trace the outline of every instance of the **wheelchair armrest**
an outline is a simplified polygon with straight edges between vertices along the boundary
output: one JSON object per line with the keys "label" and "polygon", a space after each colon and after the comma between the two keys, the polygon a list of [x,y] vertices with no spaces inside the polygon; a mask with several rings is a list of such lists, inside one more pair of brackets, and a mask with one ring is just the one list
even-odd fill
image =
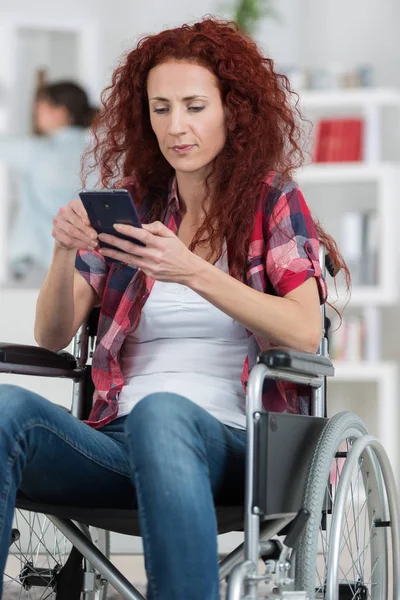
{"label": "wheelchair armrest", "polygon": [[277,369],[296,374],[302,374],[313,377],[325,377],[334,375],[334,368],[332,362],[326,357],[314,354],[296,351],[285,348],[277,347],[261,353],[258,357],[258,361],[264,364],[271,369]]}
{"label": "wheelchair armrest", "polygon": [[27,345],[19,345],[11,343],[3,343],[0,343],[0,363],[6,363],[7,365],[40,367],[48,369],[54,369],[66,371],[73,371],[77,366],[75,357],[66,351],[61,351],[57,353],[37,346]]}

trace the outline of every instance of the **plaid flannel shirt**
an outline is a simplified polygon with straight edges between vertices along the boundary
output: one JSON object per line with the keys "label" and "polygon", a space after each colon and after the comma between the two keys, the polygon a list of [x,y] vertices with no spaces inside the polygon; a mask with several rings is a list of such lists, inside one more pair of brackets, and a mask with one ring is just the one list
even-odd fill
{"label": "plaid flannel shirt", "polygon": [[[327,287],[322,275],[318,257],[319,244],[316,229],[308,208],[300,191],[292,180],[281,181],[278,173],[270,173],[265,180],[265,193],[261,197],[255,220],[249,251],[246,284],[263,293],[284,296],[311,277],[316,277],[321,303],[327,298]],[[95,252],[79,251],[76,260],[76,268],[96,291],[101,299],[101,304],[96,347],[92,362],[92,376],[95,388],[93,407],[87,423],[96,429],[103,426],[118,416],[118,396],[124,384],[124,380],[119,361],[121,348],[135,321],[138,309],[138,271],[130,266],[116,267],[117,263]],[[271,411],[309,414],[310,400],[310,391],[308,387],[285,382],[267,380],[264,387],[263,402],[266,409]],[[257,356],[260,352],[274,346],[269,341],[261,339],[248,331],[249,340],[248,353],[243,368],[241,382],[246,389],[250,370],[255,365]],[[164,224],[176,234],[181,220],[175,178],[171,183],[166,205]],[[147,276],[145,294],[142,300],[143,305],[151,292],[154,281]],[[122,186],[133,191],[133,182],[129,179],[122,182]],[[146,207],[144,203],[140,208],[141,219],[145,222]]]}

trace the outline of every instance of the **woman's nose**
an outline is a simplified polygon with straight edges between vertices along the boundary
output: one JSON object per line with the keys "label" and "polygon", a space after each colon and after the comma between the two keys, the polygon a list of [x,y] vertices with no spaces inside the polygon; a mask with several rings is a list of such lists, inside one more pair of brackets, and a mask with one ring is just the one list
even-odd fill
{"label": "woman's nose", "polygon": [[178,136],[186,132],[187,126],[185,115],[183,111],[179,109],[174,109],[176,110],[171,110],[168,131],[169,135]]}

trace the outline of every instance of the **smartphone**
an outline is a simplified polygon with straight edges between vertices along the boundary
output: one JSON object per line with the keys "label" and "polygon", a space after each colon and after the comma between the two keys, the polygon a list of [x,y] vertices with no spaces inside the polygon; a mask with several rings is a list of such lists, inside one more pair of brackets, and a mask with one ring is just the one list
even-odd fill
{"label": "smartphone", "polygon": [[[105,233],[113,235],[121,239],[132,241],[141,246],[146,246],[141,242],[116,231],[113,226],[117,223],[131,225],[140,228],[142,227],[140,218],[129,191],[125,189],[112,189],[110,190],[88,191],[83,191],[79,193],[80,198],[85,208],[92,227],[99,233]],[[116,247],[99,240],[100,246],[116,249]]]}

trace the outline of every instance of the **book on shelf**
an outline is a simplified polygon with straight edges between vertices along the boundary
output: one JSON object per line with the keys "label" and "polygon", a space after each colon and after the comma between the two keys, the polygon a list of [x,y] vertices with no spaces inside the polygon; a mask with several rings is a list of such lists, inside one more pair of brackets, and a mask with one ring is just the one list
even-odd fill
{"label": "book on shelf", "polygon": [[377,211],[373,210],[365,211],[347,211],[342,214],[340,220],[340,235],[341,251],[350,271],[352,279],[352,287],[361,286],[370,286],[377,285],[378,281],[378,255],[379,221]]}
{"label": "book on shelf", "polygon": [[376,362],[379,360],[380,352],[380,327],[379,310],[375,307],[365,307],[360,314],[343,315],[341,323],[339,316],[335,314],[332,317],[332,324],[329,337],[329,352],[332,360],[347,362],[357,362],[361,361]]}
{"label": "book on shelf", "polygon": [[363,320],[359,315],[352,315],[349,317],[343,317],[341,325],[337,328],[337,324],[333,326],[330,338],[330,355],[333,360],[351,362],[357,362],[364,359],[364,338],[365,332]]}
{"label": "book on shelf", "polygon": [[364,130],[364,120],[359,118],[337,118],[333,119],[322,119],[318,121],[314,150],[313,159],[315,163],[334,162],[360,162],[363,158]]}

